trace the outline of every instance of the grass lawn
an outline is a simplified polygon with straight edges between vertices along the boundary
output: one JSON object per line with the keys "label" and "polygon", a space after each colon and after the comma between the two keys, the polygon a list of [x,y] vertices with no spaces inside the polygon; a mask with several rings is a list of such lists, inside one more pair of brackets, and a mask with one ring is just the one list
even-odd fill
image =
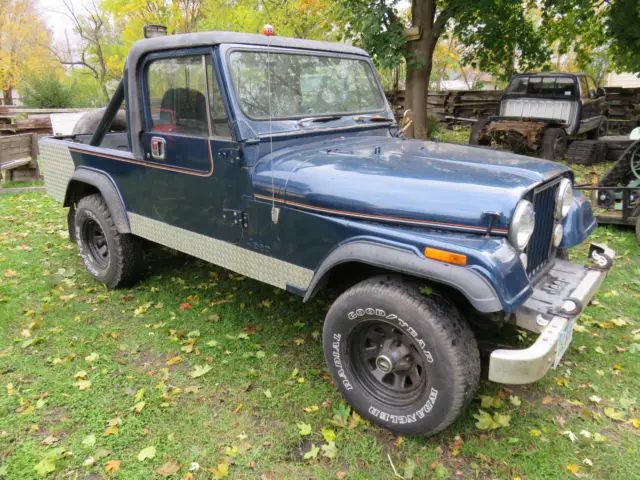
{"label": "grass lawn", "polygon": [[[364,421],[349,411],[325,372],[320,336],[322,320],[331,299],[328,295],[305,305],[299,298],[191,258],[158,248],[149,251],[149,271],[142,282],[130,290],[110,291],[93,281],[81,264],[75,246],[66,239],[65,211],[42,192],[0,196],[0,478],[148,479],[169,477],[178,479],[245,478],[391,479],[395,470],[405,478],[557,478],[640,479],[640,250],[632,229],[600,227],[592,238],[617,249],[617,264],[594,303],[588,307],[574,334],[574,341],[560,367],[534,386],[507,388],[483,381],[476,401],[452,428],[431,438],[399,438]],[[503,414],[499,428],[484,431],[477,424],[480,411]],[[574,251],[574,260],[584,261],[586,247]]]}

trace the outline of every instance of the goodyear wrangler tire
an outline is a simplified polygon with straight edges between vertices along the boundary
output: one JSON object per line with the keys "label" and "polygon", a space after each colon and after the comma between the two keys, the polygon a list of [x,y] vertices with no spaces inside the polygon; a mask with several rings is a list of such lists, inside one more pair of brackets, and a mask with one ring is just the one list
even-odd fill
{"label": "goodyear wrangler tire", "polygon": [[142,262],[142,254],[139,239],[130,234],[122,234],[118,232],[112,218],[107,205],[101,195],[93,194],[82,198],[78,203],[75,213],[75,235],[80,255],[89,273],[97,280],[105,284],[110,288],[117,288],[130,285],[138,279],[141,272]]}
{"label": "goodyear wrangler tire", "polygon": [[327,314],[323,331],[324,354],[331,374],[339,390],[352,407],[363,417],[398,434],[413,436],[435,434],[452,424],[474,396],[479,382],[480,370],[479,352],[474,335],[455,307],[438,294],[422,295],[416,285],[397,277],[381,276],[359,283],[342,294],[334,303]]}

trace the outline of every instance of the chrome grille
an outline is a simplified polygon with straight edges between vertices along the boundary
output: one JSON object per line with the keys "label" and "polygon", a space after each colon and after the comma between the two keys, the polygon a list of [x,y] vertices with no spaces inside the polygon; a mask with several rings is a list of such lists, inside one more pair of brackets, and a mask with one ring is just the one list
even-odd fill
{"label": "chrome grille", "polygon": [[555,204],[556,194],[560,183],[556,180],[555,182],[544,185],[534,191],[533,202],[535,214],[534,231],[529,244],[526,250],[527,256],[527,274],[532,277],[539,273],[549,262],[553,253],[552,242],[554,223]]}

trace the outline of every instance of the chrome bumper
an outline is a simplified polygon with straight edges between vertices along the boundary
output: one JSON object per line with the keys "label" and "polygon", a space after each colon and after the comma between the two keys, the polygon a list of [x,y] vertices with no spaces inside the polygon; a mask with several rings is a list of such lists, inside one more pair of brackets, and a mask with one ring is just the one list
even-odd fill
{"label": "chrome bumper", "polygon": [[[552,368],[556,367],[570,342],[574,323],[584,308],[593,298],[606,277],[613,263],[615,252],[608,247],[592,244],[590,252],[591,267],[580,267],[567,261],[558,261],[556,266],[538,283],[531,298],[514,313],[515,324],[523,328],[540,333],[535,343],[526,349],[516,350],[498,349],[491,353],[489,365],[489,380],[497,383],[512,384],[526,384],[535,382],[540,379]],[[579,276],[579,281],[573,282],[573,280]]]}

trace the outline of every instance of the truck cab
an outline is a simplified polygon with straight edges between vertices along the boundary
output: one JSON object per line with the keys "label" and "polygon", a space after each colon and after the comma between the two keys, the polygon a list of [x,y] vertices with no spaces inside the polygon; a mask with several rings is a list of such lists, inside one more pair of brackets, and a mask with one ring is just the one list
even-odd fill
{"label": "truck cab", "polygon": [[107,108],[82,118],[72,135],[42,138],[41,149],[47,192],[68,208],[69,232],[90,275],[112,288],[130,285],[142,277],[143,240],[158,243],[308,299],[329,286],[339,291],[324,321],[323,340],[327,368],[347,401],[366,419],[405,435],[431,435],[451,424],[475,395],[480,380],[480,354],[473,330],[480,317],[494,329],[510,323],[538,334],[537,340],[525,350],[497,348],[490,352],[489,380],[514,384],[535,382],[559,363],[569,345],[574,323],[604,280],[615,256],[607,247],[592,244],[589,268],[556,257],[559,251],[582,243],[597,226],[587,199],[572,190],[573,174],[567,167],[548,161],[480,148],[401,138],[370,57],[360,48],[340,44],[227,32],[204,32],[142,40],[131,47],[122,80]]}

